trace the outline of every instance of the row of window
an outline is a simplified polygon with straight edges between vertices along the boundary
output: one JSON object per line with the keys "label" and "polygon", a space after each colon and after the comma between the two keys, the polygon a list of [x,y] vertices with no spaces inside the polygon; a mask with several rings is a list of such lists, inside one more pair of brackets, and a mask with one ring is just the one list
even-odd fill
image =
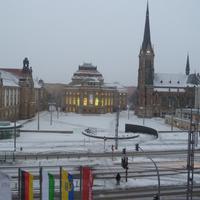
{"label": "row of window", "polygon": [[16,117],[15,116],[15,113],[17,117],[19,111],[17,107],[15,111],[15,108],[11,109],[7,109],[2,112],[1,113],[0,118],[3,119],[8,119]]}
{"label": "row of window", "polygon": [[[105,109],[105,106],[104,109],[99,110],[98,108],[94,109],[89,108],[85,108],[81,111],[84,113],[102,113],[109,112],[113,112],[112,108],[108,107]],[[78,112],[77,107],[73,106],[68,106],[66,109],[67,112]]]}
{"label": "row of window", "polygon": [[100,99],[97,97],[93,98],[93,96],[88,96],[90,97],[83,97],[82,101],[81,103],[80,97],[66,97],[66,104],[69,105],[75,105],[79,106],[81,105],[86,106],[90,105],[99,106],[112,106],[113,104],[113,98],[108,98]]}
{"label": "row of window", "polygon": [[8,106],[17,105],[19,101],[19,93],[18,89],[10,88],[6,88],[5,87],[4,92],[3,96],[4,94],[3,100],[4,98],[4,106]]}
{"label": "row of window", "polygon": [[[91,93],[85,92],[82,94],[86,96],[89,95],[94,95],[99,96],[97,95],[106,96],[114,96],[114,93],[106,92],[99,92]],[[68,95],[72,96],[71,95],[75,96],[79,96],[81,94],[78,92],[67,92],[65,93],[68,97]],[[121,92],[120,95],[122,94]]]}

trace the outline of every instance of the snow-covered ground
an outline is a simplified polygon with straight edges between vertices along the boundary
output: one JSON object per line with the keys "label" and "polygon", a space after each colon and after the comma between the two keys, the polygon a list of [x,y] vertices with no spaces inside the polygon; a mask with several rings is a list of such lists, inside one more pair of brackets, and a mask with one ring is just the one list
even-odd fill
{"label": "snow-covered ground", "polygon": [[[50,112],[44,112],[40,114],[40,130],[64,130],[73,131],[73,134],[59,133],[21,133],[17,140],[17,151],[20,151],[21,146],[25,152],[29,152],[34,151],[34,152],[57,151],[68,151],[72,152],[85,151],[91,151],[95,152],[106,151],[110,151],[112,145],[116,144],[114,140],[105,140],[105,150],[104,147],[104,141],[101,139],[95,139],[86,137],[81,133],[87,128],[93,128],[98,131],[96,134],[100,136],[115,136],[116,114],[85,115],[70,113],[59,113],[59,117],[55,111],[53,114],[53,122],[50,126]],[[119,151],[123,148],[131,149],[135,148],[135,143],[139,143],[144,150],[152,150],[187,149],[187,133],[181,132],[177,133],[159,133],[158,140],[151,136],[144,134],[139,134],[139,137],[135,139],[123,140],[119,140]],[[131,111],[128,118],[128,112],[124,111],[120,113],[119,124],[119,137],[135,135],[130,133],[124,133],[126,123],[133,124],[143,125],[154,128],[159,131],[164,131],[171,130],[171,126],[165,124],[163,119],[159,118],[146,119],[144,120],[135,116]],[[0,140],[0,151],[13,151],[14,141],[13,139],[8,139],[6,140]],[[33,130],[38,128],[38,120],[37,116],[33,120],[25,124],[22,129],[29,129]]]}

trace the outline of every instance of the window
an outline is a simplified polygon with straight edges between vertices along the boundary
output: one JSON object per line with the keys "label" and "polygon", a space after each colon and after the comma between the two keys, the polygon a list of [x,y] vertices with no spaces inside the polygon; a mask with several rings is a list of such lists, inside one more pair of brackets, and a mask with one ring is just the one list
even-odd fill
{"label": "window", "polygon": [[77,106],[80,106],[80,98],[78,96],[77,101]]}
{"label": "window", "polygon": [[77,98],[73,97],[73,105],[76,105],[76,99]]}
{"label": "window", "polygon": [[107,106],[107,98],[105,98],[105,106]]}
{"label": "window", "polygon": [[89,104],[92,105],[93,103],[93,94],[89,94]]}
{"label": "window", "polygon": [[111,100],[110,104],[113,105],[113,98],[111,98]]}
{"label": "window", "polygon": [[69,103],[71,106],[72,102],[72,97],[69,97]]}
{"label": "window", "polygon": [[84,97],[83,100],[83,105],[86,106],[87,106],[87,97]]}
{"label": "window", "polygon": [[104,99],[102,97],[101,102],[101,106],[104,106]]}
{"label": "window", "polygon": [[95,106],[98,106],[99,104],[99,100],[97,96],[95,99]]}
{"label": "window", "polygon": [[107,102],[108,100],[108,106],[110,106],[110,99],[109,96]]}

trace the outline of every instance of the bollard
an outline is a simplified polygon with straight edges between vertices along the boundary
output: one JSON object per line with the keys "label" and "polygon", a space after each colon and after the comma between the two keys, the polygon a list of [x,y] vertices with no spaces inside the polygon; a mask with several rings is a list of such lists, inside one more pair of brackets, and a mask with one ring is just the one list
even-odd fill
{"label": "bollard", "polygon": [[15,155],[13,150],[13,162],[15,162]]}

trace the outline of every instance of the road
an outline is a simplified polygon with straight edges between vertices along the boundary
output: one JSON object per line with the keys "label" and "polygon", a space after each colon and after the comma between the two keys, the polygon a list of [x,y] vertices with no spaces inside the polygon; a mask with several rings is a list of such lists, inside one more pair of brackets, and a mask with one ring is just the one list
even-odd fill
{"label": "road", "polygon": [[[86,157],[95,158],[101,158],[101,157],[105,158],[116,157],[120,157],[122,156],[122,152],[106,152],[98,153],[86,152],[82,152],[76,153],[78,152],[73,153],[62,151],[64,152],[51,152],[33,153],[13,152],[0,152],[0,161],[3,162],[7,160],[29,160],[48,159],[57,159],[76,158],[82,158]],[[172,150],[166,151],[155,151],[141,152],[131,151],[127,152],[126,156],[144,157],[145,155],[149,155],[153,158],[158,156],[167,157],[170,155],[174,157],[187,156],[187,150]],[[199,149],[195,151],[195,156],[200,156],[200,149]]]}
{"label": "road", "polygon": [[[157,191],[157,188],[154,183],[154,187],[134,186],[122,190],[121,188],[125,182],[125,170],[121,167],[120,158],[123,154],[120,152],[115,152],[112,154],[111,152],[99,153],[65,153],[65,152],[36,154],[25,154],[20,152],[15,154],[15,163],[17,160],[21,161],[25,159],[32,160],[42,159],[65,159],[69,161],[73,159],[77,160],[70,164],[63,164],[62,166],[71,172],[74,176],[76,195],[77,199],[79,199],[79,188],[80,170],[79,172],[80,161],[76,163],[79,159],[86,157],[92,160],[109,159],[109,165],[91,164],[95,180],[98,184],[94,185],[94,200],[107,199],[105,200],[114,199],[119,199],[123,200],[130,199],[137,199],[152,198]],[[161,179],[161,194],[163,200],[168,198],[168,200],[173,199],[174,195],[178,200],[178,197],[183,198],[186,192],[186,186],[177,185],[176,183],[173,183],[177,186],[162,186],[162,182],[168,178],[176,180],[178,176],[185,177],[187,173],[186,168],[186,159],[187,155],[185,150],[179,150],[177,151],[155,151],[143,153],[144,152],[127,152],[129,159],[128,180],[142,181],[150,179],[156,183],[157,178],[154,166],[147,159],[143,159],[140,161],[135,160],[135,158],[144,158],[146,153],[155,159],[158,159],[157,164],[158,165]],[[4,163],[0,166],[0,170],[5,172],[12,177],[12,183],[13,199],[17,199],[18,177],[18,169],[17,165],[8,165]],[[116,187],[109,190],[105,188],[104,181],[110,181],[111,183],[115,183],[115,176],[118,171],[121,175],[122,179],[120,188]],[[35,182],[39,183],[39,167],[31,165],[21,165],[19,166],[29,171],[34,175]],[[55,175],[55,178],[58,186],[59,178],[59,166],[51,165],[43,165],[43,167]],[[198,149],[195,154],[195,159],[198,160],[195,164],[195,174],[200,174],[200,167],[199,162],[200,153]],[[37,183],[34,188],[35,194],[35,199],[37,199],[39,186]],[[7,155],[7,160],[12,160],[12,154]],[[195,191],[195,195],[200,199],[200,193]],[[182,184],[186,184],[186,178],[182,180]],[[59,192],[57,187],[57,196],[59,196]],[[199,184],[196,186],[200,188]]]}

